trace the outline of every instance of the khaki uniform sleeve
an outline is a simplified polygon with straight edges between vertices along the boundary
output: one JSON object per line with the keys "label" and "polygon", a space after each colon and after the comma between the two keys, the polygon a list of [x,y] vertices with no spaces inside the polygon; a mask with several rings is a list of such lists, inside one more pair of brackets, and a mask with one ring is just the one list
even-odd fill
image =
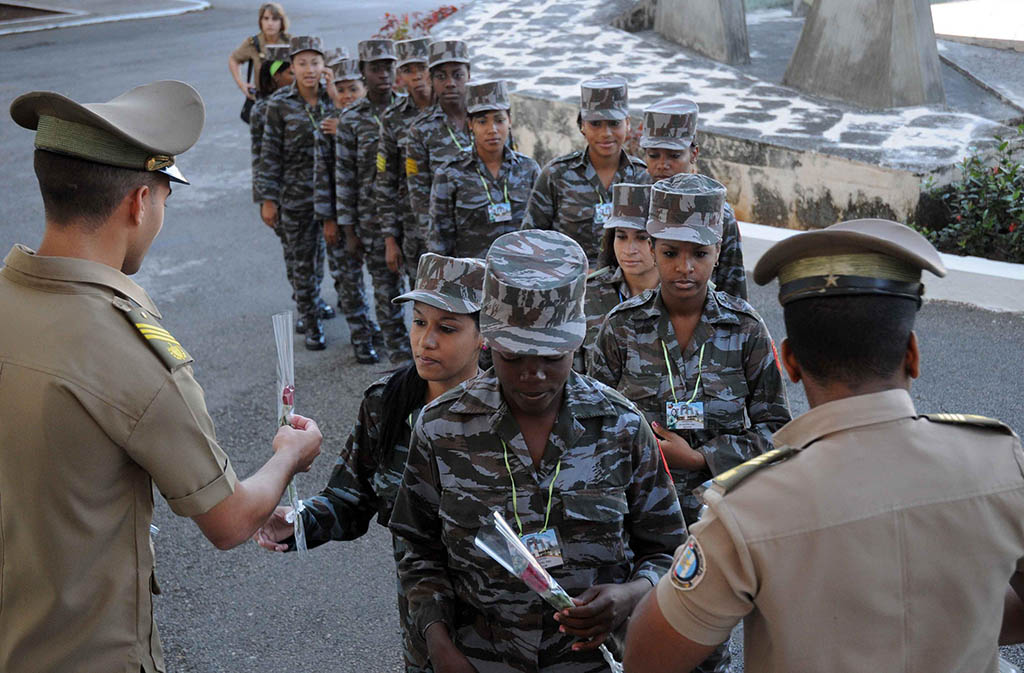
{"label": "khaki uniform sleeve", "polygon": [[259,53],[252,47],[251,38],[247,38],[231,53],[231,58],[238,63],[244,63],[257,57]]}
{"label": "khaki uniform sleeve", "polygon": [[183,367],[169,376],[136,425],[125,447],[132,459],[148,472],[173,511],[178,515],[190,517],[205,513],[233,493],[238,481],[228,458],[216,441],[214,425],[207,411],[202,389],[192,376],[191,367]]}
{"label": "khaki uniform sleeve", "polygon": [[[690,538],[677,550],[670,570],[659,582],[656,589],[658,605],[666,620],[678,632],[693,641],[710,647],[725,642],[738,622],[754,608],[753,599],[757,592],[757,582],[753,569],[753,563],[745,544],[739,535],[735,535],[719,516],[717,509],[707,511],[701,521],[693,526]],[[694,540],[698,566],[694,572],[686,558],[688,547]]]}

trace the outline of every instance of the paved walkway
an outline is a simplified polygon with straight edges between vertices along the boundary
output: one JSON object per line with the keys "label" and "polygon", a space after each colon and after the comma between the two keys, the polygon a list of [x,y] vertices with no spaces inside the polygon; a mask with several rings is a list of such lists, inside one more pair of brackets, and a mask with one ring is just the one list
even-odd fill
{"label": "paved walkway", "polygon": [[57,0],[57,3],[41,5],[33,2],[21,3],[31,7],[45,8],[59,13],[48,14],[31,18],[17,19],[0,22],[0,36],[28,32],[108,22],[162,17],[203,10],[210,7],[210,2],[203,0],[72,0]]}

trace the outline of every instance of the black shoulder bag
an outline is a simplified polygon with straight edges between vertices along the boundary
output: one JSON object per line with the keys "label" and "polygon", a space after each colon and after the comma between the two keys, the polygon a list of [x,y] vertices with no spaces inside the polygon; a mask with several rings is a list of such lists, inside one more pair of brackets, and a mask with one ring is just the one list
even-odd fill
{"label": "black shoulder bag", "polygon": [[[254,104],[254,100],[246,97],[241,110],[240,115],[241,119],[244,123],[249,124],[251,111]],[[246,81],[250,83],[252,82],[253,67],[253,62],[250,58],[248,62],[248,67]],[[251,44],[258,52],[259,48],[258,35],[254,35],[250,39]]]}

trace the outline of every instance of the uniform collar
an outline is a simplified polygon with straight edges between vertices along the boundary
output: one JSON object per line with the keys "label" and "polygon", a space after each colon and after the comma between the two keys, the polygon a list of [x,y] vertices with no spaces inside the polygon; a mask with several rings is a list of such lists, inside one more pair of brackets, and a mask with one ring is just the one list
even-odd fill
{"label": "uniform collar", "polygon": [[[570,164],[575,168],[585,168],[592,163],[589,160],[587,147],[578,151],[578,157],[577,155]],[[632,165],[632,161],[626,150],[620,150],[620,155],[618,171],[624,170]]]}
{"label": "uniform collar", "polygon": [[155,315],[158,319],[162,317],[152,300],[144,290],[127,276],[119,271],[105,264],[78,258],[47,256],[39,256],[27,246],[16,243],[4,260],[6,268],[24,275],[46,280],[97,285],[107,287],[139,304],[142,308]]}
{"label": "uniform collar", "polygon": [[[618,415],[607,399],[600,384],[571,370],[566,386],[563,408],[567,408],[575,419]],[[453,413],[473,415],[485,415],[507,410],[507,406],[502,398],[498,381],[493,369],[467,382],[463,391],[448,410]]]}
{"label": "uniform collar", "polygon": [[[293,98],[306,105],[306,101],[298,90],[297,84],[293,82],[292,84],[288,85],[284,96]],[[318,88],[318,102],[321,104],[325,104],[330,103],[333,107],[333,102],[327,93],[326,87],[321,84]],[[365,100],[365,96],[364,98],[359,100]]]}
{"label": "uniform collar", "polygon": [[903,389],[891,389],[882,392],[860,395],[825,403],[792,420],[774,434],[773,439],[775,447],[789,446],[798,449],[803,449],[819,439],[835,433],[859,427],[916,417],[916,410],[909,393]]}
{"label": "uniform collar", "polygon": [[[740,324],[740,319],[734,312],[720,302],[717,293],[709,287],[703,310],[702,320],[712,324]],[[665,321],[669,321],[668,314],[661,297],[661,285],[650,291],[647,298],[638,309],[638,317],[644,319],[658,319],[664,317]]]}
{"label": "uniform collar", "polygon": [[[510,166],[514,166],[519,164],[520,160],[516,153],[510,148],[506,144],[503,148],[502,161],[502,169],[500,169],[498,179],[504,174],[508,175],[504,169]],[[489,175],[489,171],[481,158],[477,152],[475,146],[468,153],[468,157],[471,161],[484,175]]]}

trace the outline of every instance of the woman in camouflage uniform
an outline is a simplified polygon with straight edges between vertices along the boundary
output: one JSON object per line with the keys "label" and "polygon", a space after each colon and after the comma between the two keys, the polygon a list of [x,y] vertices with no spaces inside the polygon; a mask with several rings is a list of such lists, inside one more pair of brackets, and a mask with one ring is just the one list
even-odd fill
{"label": "woman in camouflage uniform", "polygon": [[[746,301],[708,287],[721,242],[725,187],[705,175],[681,174],[653,185],[646,231],[655,239],[655,258],[661,282],[658,288],[616,306],[600,328],[593,350],[589,351],[588,373],[628,397],[644,414],[658,438],[674,480],[687,526],[697,521],[701,504],[693,491],[705,481],[772,448],[772,434],[791,419],[774,345],[762,319]],[[707,672],[728,670],[729,652],[724,644],[698,670]]]}
{"label": "woman in camouflage uniform", "polygon": [[[387,526],[405,467],[412,429],[423,407],[448,390],[477,374],[477,359],[483,341],[477,324],[484,267],[481,261],[426,254],[421,257],[414,290],[395,299],[396,303],[413,302],[413,318],[410,338],[415,360],[372,384],[365,392],[356,422],[325,489],[319,495],[305,501],[306,508],[302,514],[308,546],[312,548],[333,540],[354,540],[365,534],[374,515],[380,525]],[[286,521],[291,507],[280,507],[255,537],[262,547],[275,551],[293,550],[292,525]],[[430,670],[424,646],[412,636],[405,597],[399,587],[398,602],[403,635],[406,672],[419,673]],[[394,538],[394,555],[397,563],[404,551],[398,538]]]}
{"label": "woman in camouflage uniform", "polygon": [[539,167],[533,159],[517,152],[507,145],[511,126],[509,94],[506,81],[472,83],[467,86],[469,126],[473,139],[473,147],[443,165],[435,174],[432,185],[429,222],[426,245],[429,251],[439,254],[483,258],[492,242],[503,234],[519,229],[524,216],[527,198],[539,172]]}
{"label": "woman in camouflage uniform", "polygon": [[[673,553],[685,534],[677,500],[648,424],[621,395],[571,370],[572,354],[581,344],[586,329],[582,306],[587,261],[580,246],[556,231],[511,232],[497,239],[488,252],[480,321],[482,334],[494,353],[494,368],[443,395],[425,409],[415,429],[404,479],[389,524],[394,533],[408,548],[398,567],[417,632],[425,638],[436,671],[588,673],[608,670],[597,649],[666,571]],[[576,607],[555,613],[541,598],[473,545],[476,533],[495,509],[503,514],[531,548],[544,548],[543,558],[553,577],[576,599]]]}
{"label": "woman in camouflage uniform", "polygon": [[[697,173],[697,159],[700,149],[696,141],[696,130],[699,110],[697,104],[692,101],[680,98],[660,101],[644,110],[644,122],[640,145],[644,150],[649,176],[652,181],[667,179],[680,173]],[[716,289],[743,299],[747,298],[746,278],[739,229],[732,207],[726,202],[724,208],[723,230],[719,258],[712,277]]]}

